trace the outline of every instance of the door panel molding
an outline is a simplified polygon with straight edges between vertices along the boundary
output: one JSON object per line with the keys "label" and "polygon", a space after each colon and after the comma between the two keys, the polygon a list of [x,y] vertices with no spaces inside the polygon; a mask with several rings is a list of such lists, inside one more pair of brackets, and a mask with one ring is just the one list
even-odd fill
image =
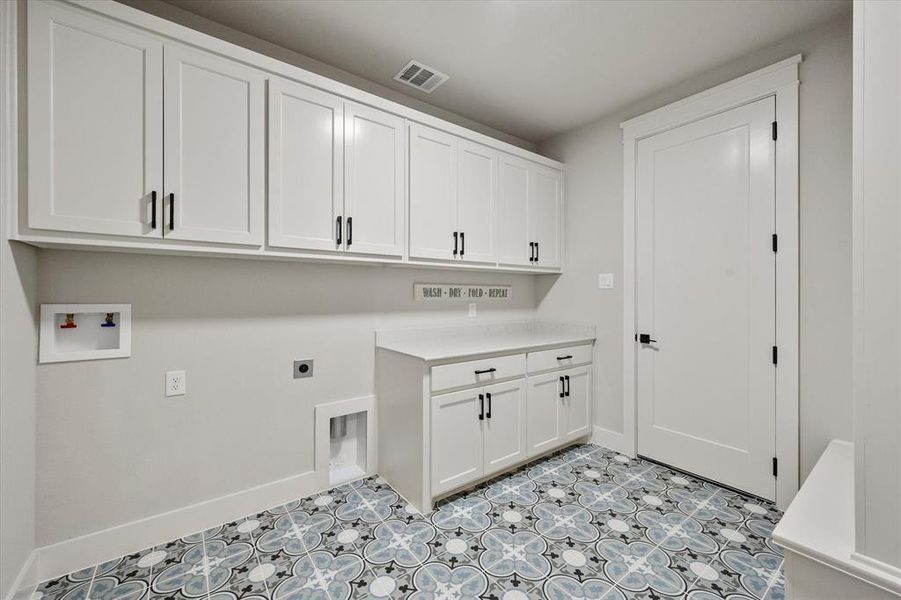
{"label": "door panel molding", "polygon": [[776,370],[776,453],[779,463],[779,476],[776,481],[776,503],[783,510],[797,492],[799,484],[799,387],[798,364],[799,285],[798,112],[798,66],[802,59],[800,54],[773,65],[622,123],[624,151],[623,170],[623,324],[623,414],[621,447],[614,449],[633,456],[637,454],[637,368],[635,267],[636,263],[636,141],[769,96],[775,97],[778,138],[776,142],[776,232],[780,238],[776,256],[776,343],[779,355]]}

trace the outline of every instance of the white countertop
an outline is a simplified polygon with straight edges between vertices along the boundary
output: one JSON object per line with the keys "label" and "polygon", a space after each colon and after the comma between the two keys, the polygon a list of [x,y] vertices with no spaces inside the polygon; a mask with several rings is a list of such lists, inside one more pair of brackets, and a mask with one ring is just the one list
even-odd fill
{"label": "white countertop", "polygon": [[486,354],[511,353],[549,347],[592,343],[595,338],[594,327],[536,321],[516,321],[469,326],[447,326],[413,329],[376,331],[376,347],[415,357],[428,362],[456,359]]}

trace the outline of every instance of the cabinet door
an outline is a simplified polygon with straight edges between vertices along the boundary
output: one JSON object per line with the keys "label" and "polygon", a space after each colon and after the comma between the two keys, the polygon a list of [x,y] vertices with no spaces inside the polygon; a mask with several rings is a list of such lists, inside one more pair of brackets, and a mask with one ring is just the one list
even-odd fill
{"label": "cabinet door", "polygon": [[483,414],[484,399],[480,388],[432,397],[431,416],[431,481],[432,493],[436,495],[462,486],[483,476],[483,419],[478,418]]}
{"label": "cabinet door", "polygon": [[521,379],[515,381],[487,386],[483,390],[486,406],[484,425],[484,474],[489,475],[527,458],[526,431],[525,380]]}
{"label": "cabinet door", "polygon": [[417,124],[410,124],[410,183],[409,196],[410,258],[440,259],[451,260],[456,258],[455,236],[457,229],[457,138],[452,135]]}
{"label": "cabinet door", "polygon": [[468,262],[497,263],[496,229],[498,153],[484,146],[460,139],[458,153],[458,188],[457,199],[459,230],[464,237],[461,243],[461,259]]}
{"label": "cabinet door", "polygon": [[[31,228],[144,237],[161,237],[163,109],[163,49],[161,40],[135,28],[81,12],[62,3],[28,2],[28,118],[29,224]],[[152,193],[156,192],[157,218],[153,229]]]}
{"label": "cabinet door", "polygon": [[536,165],[531,165],[529,171],[528,219],[530,232],[530,240],[537,243],[535,266],[547,268],[557,268],[561,266],[561,244],[560,233],[562,221],[562,175],[560,171]]}
{"label": "cabinet door", "polygon": [[500,161],[499,186],[498,219],[499,260],[500,264],[530,266],[530,243],[528,223],[529,173],[529,166],[527,162],[511,156],[501,155]]}
{"label": "cabinet door", "polygon": [[591,373],[591,366],[587,366],[567,370],[562,372],[566,392],[563,402],[564,419],[562,419],[564,426],[563,441],[567,442],[571,440],[588,434],[591,426],[591,404],[592,400]]}
{"label": "cabinet door", "polygon": [[404,175],[405,168],[404,119],[388,113],[350,102],[345,102],[345,221],[346,249],[351,252],[401,257],[404,250],[405,193]]}
{"label": "cabinet door", "polygon": [[338,251],[339,228],[343,209],[343,101],[338,97],[295,82],[272,77],[269,82],[269,115],[268,240],[270,245],[289,248]]}
{"label": "cabinet door", "polygon": [[165,237],[182,240],[259,245],[263,240],[264,165],[265,157],[264,134],[264,75],[257,70],[212,54],[173,44],[165,47],[165,169],[166,191]]}
{"label": "cabinet door", "polygon": [[528,452],[529,456],[534,456],[558,446],[561,442],[561,435],[563,427],[561,421],[563,384],[561,372],[555,372],[540,376],[528,378],[527,415],[527,430]]}

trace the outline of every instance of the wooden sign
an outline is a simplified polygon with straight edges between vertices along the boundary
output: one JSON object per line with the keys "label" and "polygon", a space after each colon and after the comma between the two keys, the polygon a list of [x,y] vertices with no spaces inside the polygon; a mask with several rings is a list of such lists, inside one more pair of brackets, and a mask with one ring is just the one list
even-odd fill
{"label": "wooden sign", "polygon": [[460,284],[444,284],[414,283],[414,301],[450,301],[473,302],[489,302],[508,301],[512,299],[512,286],[506,285]]}

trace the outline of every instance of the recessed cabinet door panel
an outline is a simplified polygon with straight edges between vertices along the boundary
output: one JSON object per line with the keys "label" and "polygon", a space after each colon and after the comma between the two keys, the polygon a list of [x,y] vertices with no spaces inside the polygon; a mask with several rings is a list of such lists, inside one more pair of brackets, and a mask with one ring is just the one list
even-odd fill
{"label": "recessed cabinet door panel", "polygon": [[165,128],[166,138],[165,167],[166,191],[165,238],[184,240],[258,245],[263,241],[264,162],[265,158],[264,133],[264,75],[259,71],[217,56],[176,45],[167,45],[165,51]]}
{"label": "recessed cabinet door panel", "polygon": [[474,389],[432,397],[431,426],[431,481],[432,493],[436,495],[462,486],[483,476],[483,444],[482,422],[478,417],[482,412],[483,401],[479,397],[482,389]]}
{"label": "recessed cabinet door panel", "polygon": [[499,260],[500,264],[530,266],[530,243],[528,226],[529,170],[528,162],[509,156],[502,155],[500,161],[498,218]]}
{"label": "recessed cabinet door panel", "polygon": [[489,475],[527,458],[526,439],[526,431],[525,380],[520,379],[515,381],[488,386],[483,389],[486,405],[484,425],[484,474]]}
{"label": "recessed cabinet door panel", "polygon": [[560,245],[560,231],[562,216],[562,173],[558,171],[536,165],[530,167],[529,178],[529,216],[530,240],[537,243],[535,267],[554,268],[561,266]]}
{"label": "recessed cabinet door panel", "polygon": [[452,135],[417,124],[410,124],[410,258],[418,258],[451,260],[457,256],[454,235],[457,230],[457,138]]}
{"label": "recessed cabinet door panel", "polygon": [[404,176],[405,166],[404,120],[394,115],[351,102],[345,102],[345,245],[348,252],[401,257],[404,250],[405,192]]}
{"label": "recessed cabinet door panel", "polygon": [[162,121],[163,49],[161,40],[131,27],[83,13],[61,3],[28,2],[28,115],[29,223],[30,228],[143,237],[161,237],[160,220],[153,229],[152,192],[157,192],[157,216],[161,215],[163,126]]}
{"label": "recessed cabinet door panel", "polygon": [[498,153],[486,147],[464,140],[459,140],[458,189],[457,198],[459,230],[464,234],[465,252],[459,257],[466,262],[497,263],[496,227]]}
{"label": "recessed cabinet door panel", "polygon": [[529,456],[534,456],[546,451],[560,444],[562,426],[561,421],[562,411],[561,407],[563,386],[560,372],[528,378],[527,415],[527,430],[528,452]]}
{"label": "recessed cabinet door panel", "polygon": [[269,185],[268,202],[269,220],[268,237],[270,245],[289,248],[338,251],[338,219],[343,209],[343,102],[339,97],[290,81],[273,78],[269,82]]}
{"label": "recessed cabinet door panel", "polygon": [[566,394],[563,403],[565,419],[564,441],[569,441],[585,435],[589,433],[591,420],[591,374],[590,367],[582,367],[564,371],[560,373],[565,379]]}

